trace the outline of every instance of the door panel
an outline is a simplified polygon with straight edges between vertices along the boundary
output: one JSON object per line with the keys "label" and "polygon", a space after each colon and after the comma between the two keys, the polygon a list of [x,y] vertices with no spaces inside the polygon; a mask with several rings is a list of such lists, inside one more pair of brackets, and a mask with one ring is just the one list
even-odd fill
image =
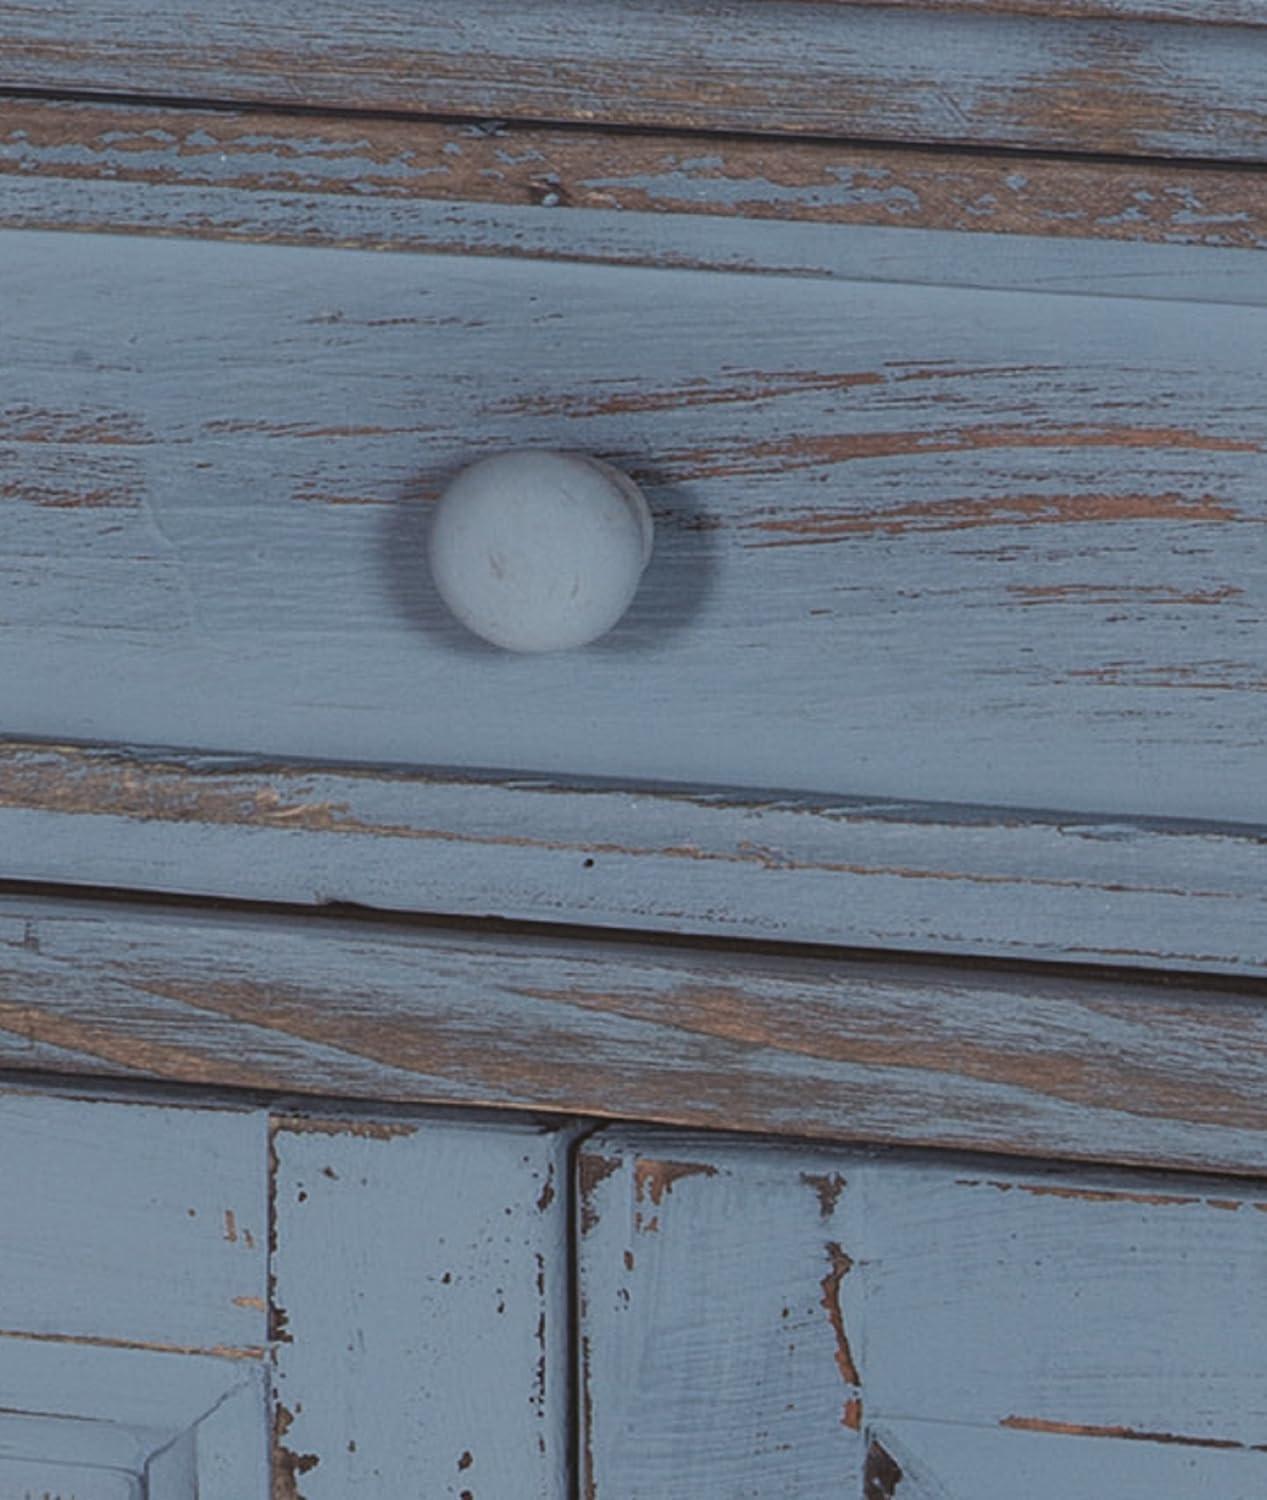
{"label": "door panel", "polygon": [[867,1500],[993,1500],[1102,1495],[1179,1500],[1210,1494],[1247,1500],[1267,1489],[1267,1190],[1254,1183],[1052,1168],[993,1159],[816,1150],[632,1129],[608,1131],[586,1142],[578,1164],[584,1474],[593,1500],[662,1495],[681,1474],[692,1496],[860,1496]]}
{"label": "door panel", "polygon": [[274,1288],[276,1472],[306,1500],[341,1500],[351,1495],[563,1500],[568,1492],[567,1131],[526,1124],[447,1120],[287,1117],[274,1130],[276,1254]]}

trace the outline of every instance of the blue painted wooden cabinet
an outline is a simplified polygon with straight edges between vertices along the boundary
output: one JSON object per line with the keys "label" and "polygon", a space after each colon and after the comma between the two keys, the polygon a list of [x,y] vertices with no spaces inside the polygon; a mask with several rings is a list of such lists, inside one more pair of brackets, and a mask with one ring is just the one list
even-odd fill
{"label": "blue painted wooden cabinet", "polygon": [[[381,0],[370,15],[329,3],[0,2],[0,1500],[662,1500],[1262,1500],[1267,1468],[1267,0],[568,0]],[[633,479],[649,505],[654,546],[630,607],[584,648],[519,655],[459,624],[428,572],[433,507],[453,476],[481,458],[526,447],[593,456]]]}

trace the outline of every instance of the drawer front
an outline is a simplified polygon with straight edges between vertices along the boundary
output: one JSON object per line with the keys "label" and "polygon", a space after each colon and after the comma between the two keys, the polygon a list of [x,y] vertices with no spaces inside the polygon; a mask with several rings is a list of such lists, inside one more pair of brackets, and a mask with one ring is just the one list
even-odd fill
{"label": "drawer front", "polygon": [[864,1500],[1004,1500],[1109,1494],[1135,1500],[1196,1500],[1205,1495],[1251,1500],[1267,1485],[1267,1369],[1262,1282],[1267,1266],[1267,1204],[1260,1187],[1207,1180],[1067,1172],[988,1159],[907,1158],[808,1151],[621,1129],[587,1140],[579,1160],[582,1424],[586,1494],[632,1500],[680,1490],[699,1497],[846,1496]]}
{"label": "drawer front", "polygon": [[[923,284],[885,284],[61,236],[10,235],[2,274],[13,368],[0,431],[6,583],[1,691],[7,729],[44,737],[203,746],[285,756],[456,766],[1204,819],[1255,818],[1267,732],[1263,671],[1266,396],[1261,360],[1267,308]],[[655,555],[633,608],[611,635],[585,649],[529,659],[482,645],[449,616],[427,578],[425,535],[431,501],[461,464],[518,445],[576,449],[612,460],[645,486],[656,521]]]}

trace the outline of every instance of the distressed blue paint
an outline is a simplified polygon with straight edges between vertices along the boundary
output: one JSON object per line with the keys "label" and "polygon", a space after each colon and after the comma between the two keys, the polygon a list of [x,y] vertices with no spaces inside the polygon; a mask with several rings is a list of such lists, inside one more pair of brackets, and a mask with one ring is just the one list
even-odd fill
{"label": "distressed blue paint", "polygon": [[263,1113],[248,1109],[204,1109],[78,1100],[16,1092],[0,1095],[0,1256],[8,1270],[0,1280],[0,1332],[109,1339],[179,1348],[248,1350],[265,1342],[266,1250],[267,1224]]}
{"label": "distressed blue paint", "polygon": [[319,1118],[280,1120],[275,1135],[277,1356],[275,1386],[282,1446],[293,1458],[303,1500],[343,1500],[348,1494],[505,1495],[530,1500],[565,1500],[568,1490],[566,1133],[527,1125]]}
{"label": "distressed blue paint", "polygon": [[1267,1200],[1261,1185],[1017,1166],[981,1158],[822,1151],[620,1127],[587,1139],[580,1157],[581,1374],[588,1397],[587,1472],[595,1499],[663,1495],[685,1474],[693,1496],[866,1495],[866,1499],[1099,1495],[1192,1500],[1213,1493],[1249,1500],[1267,1483],[1267,1454],[1261,1447]]}
{"label": "distressed blue paint", "polygon": [[[278,0],[266,7],[206,1],[173,13],[155,0],[52,0],[38,8],[9,4],[0,9],[0,83],[12,86],[426,112],[784,132],[1260,159],[1267,130],[1262,83],[1267,38],[1259,27],[1212,26],[904,8],[785,0],[776,7],[669,0],[632,0],[620,6],[547,0],[516,11],[489,0],[417,6],[383,0],[367,13],[327,0]],[[1244,6],[1218,12],[1243,18]]]}
{"label": "distressed blue paint", "polygon": [[[1267,465],[1260,360],[1267,310],[1181,302],[550,265],[14,234],[4,282],[17,307],[39,308],[10,340],[25,396],[8,410],[7,564],[15,578],[1,681],[8,729],[39,735],[197,743],[258,752],[522,769],[1244,821],[1258,817],[1267,716],[1259,650],[1264,626],[1260,530]],[[579,448],[619,460],[644,484],[657,513],[658,551],[630,614],[603,644],[531,663],[471,642],[428,590],[421,556],[427,499],[461,462],[518,443]],[[760,366],[734,310],[738,298],[761,310]],[[39,294],[52,274],[65,289],[54,306]]]}
{"label": "distressed blue paint", "polygon": [[11,878],[323,905],[339,901],[383,909],[568,921],[599,926],[1025,958],[1122,961],[1153,968],[1259,973],[1267,966],[1267,889],[1263,882],[1264,834],[1259,826],[875,801],[851,798],[492,773],[290,764],[152,749],[0,743],[0,824]]}

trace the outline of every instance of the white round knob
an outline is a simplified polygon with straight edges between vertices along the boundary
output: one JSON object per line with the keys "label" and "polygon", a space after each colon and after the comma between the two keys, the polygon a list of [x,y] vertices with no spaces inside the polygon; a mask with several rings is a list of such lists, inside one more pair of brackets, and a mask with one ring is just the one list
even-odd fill
{"label": "white round knob", "polygon": [[434,512],[428,543],[429,562],[436,588],[452,612],[473,632],[499,646],[522,653],[558,650],[586,644],[607,632],[627,610],[651,554],[653,523],[647,503],[633,481],[607,464],[586,456],[538,450],[514,450],[478,461],[462,471],[445,490]]}

